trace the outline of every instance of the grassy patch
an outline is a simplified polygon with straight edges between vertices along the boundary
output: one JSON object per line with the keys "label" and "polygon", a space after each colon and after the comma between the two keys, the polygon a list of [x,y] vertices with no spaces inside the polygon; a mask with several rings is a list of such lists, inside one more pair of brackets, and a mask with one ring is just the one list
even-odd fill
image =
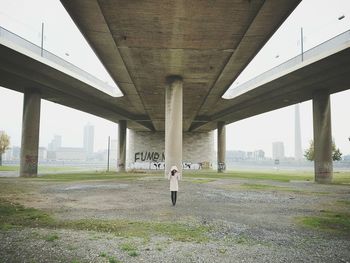
{"label": "grassy patch", "polygon": [[334,172],[333,177],[332,183],[335,184],[349,184],[350,186],[350,172]]}
{"label": "grassy patch", "polygon": [[0,166],[0,171],[19,171],[19,166]]}
{"label": "grassy patch", "polygon": [[59,236],[56,234],[48,234],[50,235],[46,235],[44,238],[44,240],[51,242],[52,242],[59,239]]}
{"label": "grassy patch", "polygon": [[217,173],[214,171],[205,171],[197,172],[191,172],[185,173],[184,177],[196,178],[215,179],[240,179],[263,180],[270,180],[274,181],[287,182],[295,180],[296,181],[313,181],[313,175],[310,173],[290,173],[278,172],[280,173],[272,172],[261,172],[239,171],[228,171],[224,173]]}
{"label": "grassy patch", "polygon": [[49,174],[38,177],[33,179],[33,180],[40,181],[49,181],[70,182],[79,181],[100,180],[114,180],[119,179],[130,180],[137,179],[141,177],[144,177],[144,175],[137,175],[125,173],[118,173],[110,172],[112,173],[103,172],[99,173],[97,172],[89,173],[91,172],[87,172],[85,173],[71,173],[53,174]]}
{"label": "grassy patch", "polygon": [[350,200],[337,200],[337,203],[342,204],[340,205],[350,206]]}
{"label": "grassy patch", "polygon": [[139,255],[138,251],[137,253],[137,248],[134,244],[130,243],[122,243],[120,247],[122,251],[123,251],[127,252],[129,256],[135,257]]}
{"label": "grassy patch", "polygon": [[38,227],[36,226],[44,227],[48,226],[52,226],[55,222],[49,215],[43,212],[33,208],[26,208],[21,205],[14,203],[12,203],[2,199],[0,199],[0,228],[4,228],[19,226]]}
{"label": "grassy patch", "polygon": [[344,234],[350,236],[350,200],[338,200],[332,207],[333,211],[329,210],[320,210],[319,214],[315,216],[301,217],[297,218],[298,222],[307,227],[319,230],[330,231],[340,234]]}
{"label": "grassy patch", "polygon": [[107,253],[105,252],[100,252],[99,256],[102,257],[107,257]]}
{"label": "grassy patch", "polygon": [[32,208],[26,208],[21,205],[0,199],[0,229],[7,229],[18,226],[31,227],[61,228],[93,231],[113,233],[118,236],[123,237],[132,237],[149,238],[155,235],[162,236],[166,236],[178,241],[201,242],[207,241],[207,233],[211,230],[207,227],[201,226],[191,226],[183,224],[175,223],[145,222],[136,222],[124,220],[94,220],[88,219],[73,221],[56,221],[49,215],[39,210]]}
{"label": "grassy patch", "polygon": [[95,231],[113,233],[118,236],[125,237],[133,237],[148,238],[153,235],[166,236],[172,238],[177,241],[202,242],[207,241],[207,234],[209,231],[209,227],[199,226],[189,226],[184,224],[174,223],[146,222],[136,222],[124,220],[97,220],[85,219],[83,220],[64,222],[65,227],[81,230],[91,230]]}
{"label": "grassy patch", "polygon": [[111,263],[118,263],[122,262],[118,260],[114,257],[112,256],[108,258],[108,262]]}
{"label": "grassy patch", "polygon": [[297,219],[302,225],[318,230],[329,231],[334,232],[340,234],[344,234],[348,236],[350,236],[350,213],[339,212],[335,212],[322,210],[322,213],[316,216],[302,217]]}

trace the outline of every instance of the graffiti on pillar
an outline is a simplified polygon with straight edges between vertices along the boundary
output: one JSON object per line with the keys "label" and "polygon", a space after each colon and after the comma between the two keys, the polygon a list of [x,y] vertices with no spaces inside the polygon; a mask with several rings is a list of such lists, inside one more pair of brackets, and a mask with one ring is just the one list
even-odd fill
{"label": "graffiti on pillar", "polygon": [[137,162],[145,162],[149,161],[156,162],[164,162],[165,158],[165,154],[164,153],[160,153],[156,152],[144,151],[146,152],[136,152],[135,154],[134,161]]}
{"label": "graffiti on pillar", "polygon": [[218,165],[218,170],[220,171],[224,171],[226,168],[226,166],[224,162],[219,162]]}
{"label": "graffiti on pillar", "polygon": [[152,162],[152,165],[150,169],[154,169],[159,170],[160,169],[164,169],[165,164],[160,162]]}
{"label": "graffiti on pillar", "polygon": [[38,156],[29,155],[25,155],[25,164],[28,169],[32,171],[36,170],[37,168],[37,164]]}

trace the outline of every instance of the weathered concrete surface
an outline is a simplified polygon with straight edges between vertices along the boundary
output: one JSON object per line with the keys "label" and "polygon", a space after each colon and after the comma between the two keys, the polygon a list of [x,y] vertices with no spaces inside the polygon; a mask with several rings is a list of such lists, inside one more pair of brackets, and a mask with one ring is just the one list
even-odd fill
{"label": "weathered concrete surface", "polygon": [[126,152],[127,126],[127,122],[124,120],[120,120],[118,123],[118,144],[117,148],[118,152],[117,157],[117,171],[121,172],[125,171],[126,165]]}
{"label": "weathered concrete surface", "polygon": [[226,169],[226,129],[225,122],[218,122],[217,127],[217,168],[218,172],[224,172]]}
{"label": "weathered concrete surface", "polygon": [[[131,109],[151,120],[152,125],[156,131],[165,131],[165,101],[164,78],[170,75],[179,75],[183,77],[184,84],[183,95],[184,99],[183,110],[184,115],[183,126],[184,131],[188,131],[192,124],[203,121],[208,116],[216,112],[217,103],[221,103],[221,97],[233,81],[297,5],[301,0],[247,1],[234,1],[228,0],[210,1],[192,0],[163,1],[159,0],[141,1],[79,0],[75,1],[61,0],[62,3],[120,88],[129,102],[125,109]],[[128,122],[128,128],[133,128]],[[212,127],[206,130],[216,129]]]}
{"label": "weathered concrete surface", "polygon": [[41,94],[34,90],[30,91],[26,91],[24,94],[22,125],[21,155],[20,162],[20,177],[33,177],[37,176],[38,166],[38,153],[39,141],[40,119]]}
{"label": "weathered concrete surface", "polygon": [[65,7],[124,94],[124,97],[116,98],[110,97],[76,78],[55,68],[44,59],[24,54],[8,47],[0,41],[0,86],[24,92],[27,87],[35,87],[41,90],[42,98],[87,112],[115,122],[127,120],[128,128],[143,131],[165,131],[165,101],[164,80],[165,76],[175,74],[183,76],[184,84],[184,116],[183,127],[184,131],[208,131],[217,129],[217,121],[224,121],[228,124],[255,115],[311,99],[315,90],[326,88],[332,93],[348,89],[350,80],[350,45],[341,45],[342,49],[326,56],[319,56],[310,62],[306,62],[289,74],[279,76],[273,81],[262,85],[231,100],[225,100],[221,98],[229,86],[279,26],[298,4],[300,0],[240,1],[179,1],[166,2],[155,0],[141,2],[127,1],[93,0],[89,1],[81,0],[73,1],[61,0]]}
{"label": "weathered concrete surface", "polygon": [[[148,169],[163,169],[163,165],[165,160],[165,132],[152,132],[128,130],[128,134],[127,169],[141,168]],[[214,132],[183,132],[183,155],[182,161],[187,164],[191,164],[190,169],[197,169],[199,163],[207,162],[209,165],[213,164],[216,158],[214,148]]]}
{"label": "weathered concrete surface", "polygon": [[314,143],[314,157],[315,177],[315,181],[321,183],[328,183],[332,181],[333,172],[332,149],[331,117],[330,96],[328,90],[321,90],[316,92],[313,99],[313,121]]}
{"label": "weathered concrete surface", "polygon": [[165,94],[166,94],[165,101],[166,106],[165,111],[165,177],[168,174],[172,166],[176,166],[181,174],[182,172],[182,166],[183,158],[182,160],[183,134],[183,81],[181,77],[177,76],[171,76],[167,78],[167,84]]}

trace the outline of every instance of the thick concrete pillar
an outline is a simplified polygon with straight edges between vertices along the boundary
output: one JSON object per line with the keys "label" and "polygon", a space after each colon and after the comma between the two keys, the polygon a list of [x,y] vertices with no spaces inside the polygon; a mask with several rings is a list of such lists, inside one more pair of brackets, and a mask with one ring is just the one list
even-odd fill
{"label": "thick concrete pillar", "polygon": [[226,170],[226,165],[225,161],[226,157],[226,133],[225,122],[218,122],[217,127],[217,169],[220,174]]}
{"label": "thick concrete pillar", "polygon": [[333,172],[332,151],[332,144],[331,121],[330,96],[327,90],[321,90],[314,94],[313,101],[313,119],[314,141],[314,158],[315,178],[315,182],[322,183],[328,183],[332,181]]}
{"label": "thick concrete pillar", "polygon": [[38,166],[38,156],[39,138],[40,120],[40,116],[41,94],[36,91],[26,91],[24,94],[22,129],[21,153],[20,164],[20,177],[33,177],[37,176]]}
{"label": "thick concrete pillar", "polygon": [[118,145],[117,150],[118,148],[117,163],[117,171],[122,172],[126,171],[125,170],[126,164],[126,140],[127,124],[126,120],[120,120],[118,123]]}
{"label": "thick concrete pillar", "polygon": [[182,174],[182,149],[183,137],[182,139],[183,131],[183,94],[182,90],[183,82],[181,76],[171,76],[167,78],[166,96],[165,99],[165,177],[170,170],[171,166],[175,165],[179,170]]}

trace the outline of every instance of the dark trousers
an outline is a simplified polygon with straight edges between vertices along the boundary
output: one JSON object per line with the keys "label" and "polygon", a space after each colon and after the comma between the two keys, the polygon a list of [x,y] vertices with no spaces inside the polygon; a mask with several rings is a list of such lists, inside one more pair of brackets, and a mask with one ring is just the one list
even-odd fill
{"label": "dark trousers", "polygon": [[177,196],[177,191],[171,191],[171,197],[172,203],[175,207]]}

